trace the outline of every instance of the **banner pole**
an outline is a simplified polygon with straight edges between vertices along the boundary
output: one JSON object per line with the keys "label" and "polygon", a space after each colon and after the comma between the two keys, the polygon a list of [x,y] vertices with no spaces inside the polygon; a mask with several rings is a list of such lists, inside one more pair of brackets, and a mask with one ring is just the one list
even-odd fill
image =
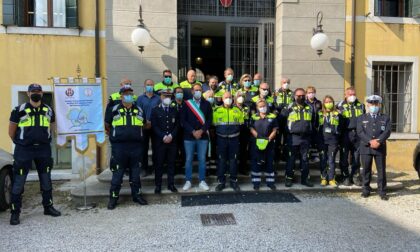
{"label": "banner pole", "polygon": [[86,181],[85,164],[85,155],[83,152],[82,157],[82,176],[83,182],[84,200],[84,205],[77,208],[77,210],[84,211],[92,209],[97,205],[93,204],[87,205],[87,186]]}

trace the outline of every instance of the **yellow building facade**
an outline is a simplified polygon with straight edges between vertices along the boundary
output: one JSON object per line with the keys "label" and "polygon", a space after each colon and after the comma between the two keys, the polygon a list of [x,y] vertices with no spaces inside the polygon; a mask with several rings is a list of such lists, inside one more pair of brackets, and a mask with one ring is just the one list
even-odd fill
{"label": "yellow building facade", "polygon": [[[383,110],[391,116],[393,132],[388,143],[388,155],[387,164],[390,168],[401,170],[412,169],[412,153],[419,139],[420,125],[418,121],[420,114],[418,97],[420,93],[419,88],[419,77],[420,67],[419,63],[420,53],[420,1],[415,0],[401,1],[361,0],[346,0],[346,15],[345,88],[354,84],[359,100],[373,93],[381,95],[384,99]],[[354,69],[352,72],[352,44],[354,49]]]}
{"label": "yellow building facade", "polygon": [[[106,68],[105,55],[105,0],[93,1],[26,1],[0,0],[0,45],[0,86],[2,93],[0,112],[0,138],[0,148],[10,152],[14,147],[8,135],[8,121],[12,108],[26,101],[27,86],[31,83],[38,83],[43,86],[45,99],[52,103],[52,95],[53,87],[51,77],[76,77],[76,69],[80,65],[81,77],[104,77]],[[53,154],[58,162],[72,164],[78,154],[70,147],[66,150],[53,148]],[[91,165],[96,167],[96,147],[92,146],[87,153],[91,160]],[[95,27],[97,20],[99,31],[97,35],[99,40],[95,39]],[[106,91],[105,82],[102,90]],[[98,18],[95,12],[98,7]],[[42,13],[37,16],[33,13]],[[97,46],[100,50],[95,50]]]}

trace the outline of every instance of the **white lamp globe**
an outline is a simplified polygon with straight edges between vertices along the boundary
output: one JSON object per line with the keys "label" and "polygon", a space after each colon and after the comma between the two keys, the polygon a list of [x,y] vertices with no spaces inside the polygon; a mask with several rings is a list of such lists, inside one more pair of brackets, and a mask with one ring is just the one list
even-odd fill
{"label": "white lamp globe", "polygon": [[150,43],[150,35],[148,31],[142,27],[137,27],[131,34],[131,40],[134,45],[139,47],[143,47],[149,45]]}
{"label": "white lamp globe", "polygon": [[328,37],[325,33],[321,32],[317,32],[311,39],[311,45],[312,49],[317,50],[322,50],[326,49],[329,43],[329,41]]}

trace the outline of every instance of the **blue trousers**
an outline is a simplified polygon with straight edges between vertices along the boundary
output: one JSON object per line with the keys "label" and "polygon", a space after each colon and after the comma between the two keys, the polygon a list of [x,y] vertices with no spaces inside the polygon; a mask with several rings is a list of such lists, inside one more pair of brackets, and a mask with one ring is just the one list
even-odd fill
{"label": "blue trousers", "polygon": [[191,181],[192,177],[192,167],[194,152],[195,150],[197,153],[197,157],[199,164],[199,180],[201,181],[205,180],[206,170],[206,155],[208,144],[208,140],[184,140],[184,145],[186,154],[185,171],[185,177],[186,181]]}
{"label": "blue trousers", "polygon": [[140,192],[141,185],[140,180],[140,166],[139,164],[141,161],[143,149],[142,145],[138,143],[130,144],[119,143],[117,144],[112,144],[112,154],[110,164],[111,171],[113,172],[112,176],[110,192],[110,196],[114,198],[119,198],[119,194],[123,180],[125,170],[129,170],[129,181],[131,189],[131,194],[134,199]]}
{"label": "blue trousers", "polygon": [[266,149],[262,151],[257,148],[256,144],[256,140],[257,139],[253,138],[253,144],[251,145],[253,158],[252,157],[251,175],[252,183],[256,186],[260,186],[261,180],[262,172],[265,171],[265,177],[267,185],[272,185],[275,181],[275,176],[273,164],[274,158],[274,153],[275,143],[271,142],[267,145]]}
{"label": "blue trousers", "polygon": [[[360,153],[359,149],[360,141],[355,131],[353,130],[346,130],[343,134],[341,141],[340,156],[340,167],[342,174],[346,177],[350,176],[354,176],[355,174],[359,174],[361,165],[360,157]],[[351,162],[352,164],[350,174],[349,173],[349,153],[351,156]]]}
{"label": "blue trousers", "polygon": [[237,168],[239,152],[239,137],[235,137],[231,138],[217,136],[217,154],[218,158],[217,167],[218,182],[223,184],[226,182],[226,178],[225,174],[227,165],[229,167],[230,181],[235,183],[237,180]]}
{"label": "blue trousers", "polygon": [[51,155],[51,148],[49,144],[43,145],[23,146],[17,145],[15,146],[14,155],[13,176],[11,198],[11,212],[20,213],[22,204],[22,195],[24,191],[24,187],[28,173],[32,166],[32,161],[34,161],[38,174],[42,196],[42,203],[44,207],[49,206],[53,204],[52,194],[51,171],[53,167],[53,161]]}

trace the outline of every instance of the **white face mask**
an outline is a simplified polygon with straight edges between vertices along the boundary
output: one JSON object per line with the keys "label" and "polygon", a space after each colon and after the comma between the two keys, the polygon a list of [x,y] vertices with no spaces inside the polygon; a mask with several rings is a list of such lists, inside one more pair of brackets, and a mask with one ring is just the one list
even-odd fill
{"label": "white face mask", "polygon": [[228,106],[230,106],[232,103],[232,99],[231,98],[227,98],[223,100],[224,104]]}
{"label": "white face mask", "polygon": [[163,99],[162,103],[167,106],[169,106],[171,103],[171,98],[166,97],[166,98]]}
{"label": "white face mask", "polygon": [[237,103],[242,104],[244,101],[244,97],[241,96],[237,98]]}
{"label": "white face mask", "polygon": [[268,95],[269,91],[267,90],[262,90],[261,93],[263,97],[264,95],[264,97]]}
{"label": "white face mask", "polygon": [[289,83],[284,83],[283,85],[282,83],[282,88],[285,90],[289,89],[290,85]]}
{"label": "white face mask", "polygon": [[351,103],[355,102],[356,98],[357,97],[353,95],[348,97],[347,96],[347,100],[350,104]]}
{"label": "white face mask", "polygon": [[310,93],[307,95],[308,99],[314,99],[316,95],[315,93]]}
{"label": "white face mask", "polygon": [[258,109],[260,113],[267,113],[267,107],[265,106],[263,107],[261,107]]}

